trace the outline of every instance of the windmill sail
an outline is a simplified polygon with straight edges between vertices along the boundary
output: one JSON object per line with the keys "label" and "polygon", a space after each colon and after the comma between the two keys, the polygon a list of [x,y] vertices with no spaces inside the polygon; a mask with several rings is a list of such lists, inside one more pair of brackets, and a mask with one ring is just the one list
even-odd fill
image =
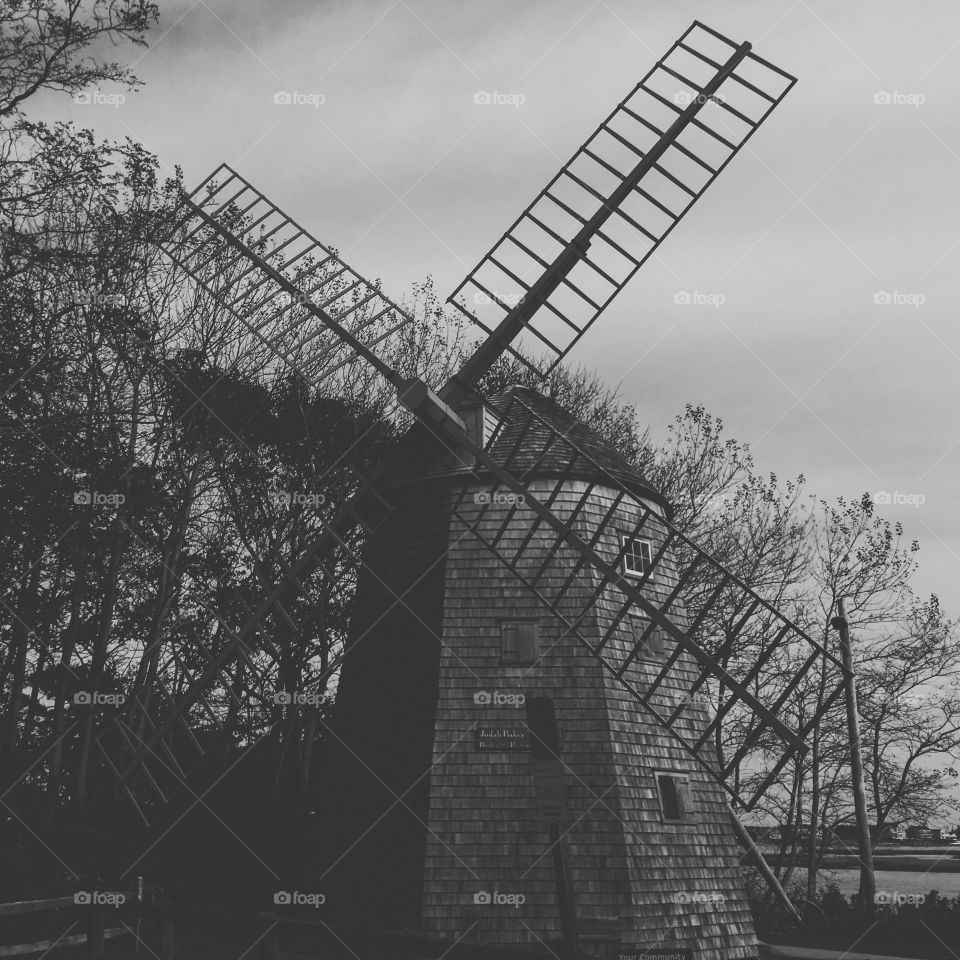
{"label": "windmill sail", "polygon": [[454,291],[448,301],[478,326],[486,340],[474,365],[460,375],[472,386],[495,357],[504,350],[543,373],[558,365],[635,273],[645,263],[794,85],[795,78],[752,53],[749,44],[737,45],[696,21],[592,134]]}
{"label": "windmill sail", "polygon": [[175,218],[176,228],[161,245],[165,252],[231,314],[240,330],[282,370],[296,372],[308,382],[333,381],[343,368],[363,359],[367,368],[390,380],[393,374],[385,360],[400,334],[414,319],[383,293],[378,283],[369,282],[344,262],[334,249],[321,243],[227,165],[221,165],[189,195],[182,198],[182,208]]}

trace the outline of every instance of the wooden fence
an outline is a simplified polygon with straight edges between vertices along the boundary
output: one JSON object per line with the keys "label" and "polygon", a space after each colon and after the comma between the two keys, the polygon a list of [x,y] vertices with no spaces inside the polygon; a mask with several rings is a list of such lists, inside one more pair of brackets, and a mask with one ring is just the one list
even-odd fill
{"label": "wooden fence", "polygon": [[196,945],[199,934],[216,944],[231,937],[242,939],[247,948],[244,955],[252,960],[330,960],[360,956],[390,958],[394,960],[542,960],[564,954],[559,944],[552,950],[458,942],[413,934],[337,929],[321,921],[275,912],[242,913],[204,908],[190,908],[164,903],[149,890],[135,891],[93,892],[57,898],[0,904],[0,958],[15,957],[37,960],[65,955],[74,960],[105,960],[109,957],[142,957],[146,960],[172,960],[190,954],[182,948]]}
{"label": "wooden fence", "polygon": [[163,960],[173,960],[172,918],[163,915],[163,906],[146,900],[142,886],[138,891],[87,891],[68,896],[39,900],[0,903],[0,958],[40,956],[67,951],[72,955],[98,960],[107,957],[107,942],[130,939],[135,953],[141,953],[147,926],[152,927],[152,951]]}

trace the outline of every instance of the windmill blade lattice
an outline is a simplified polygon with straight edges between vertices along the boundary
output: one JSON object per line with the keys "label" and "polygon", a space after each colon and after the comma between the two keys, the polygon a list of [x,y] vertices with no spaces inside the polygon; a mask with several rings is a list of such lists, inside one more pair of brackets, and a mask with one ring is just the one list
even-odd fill
{"label": "windmill blade lattice", "polygon": [[[205,696],[197,702],[201,716],[193,718],[188,711],[191,704],[179,699],[168,685],[168,677],[177,676],[190,688],[197,683],[197,673],[176,650],[160,665],[153,683],[137,692],[97,735],[96,744],[106,764],[112,771],[144,823],[149,825],[157,812],[168,807],[176,791],[195,778],[197,771],[206,764],[217,745],[224,746],[226,731],[224,719],[232,708],[240,711],[249,709],[254,698],[263,710],[276,710],[267,702],[272,683],[269,669],[256,663],[250,650],[240,647],[239,658],[249,678],[243,678],[241,673],[219,676],[216,683],[204,685]],[[150,707],[154,697],[159,698],[172,720],[162,731]],[[215,661],[215,655],[201,644],[207,667]],[[242,685],[245,697],[239,697],[237,688]]]}
{"label": "windmill blade lattice", "polygon": [[[533,355],[545,355],[545,362],[533,366],[544,374],[561,362],[635,273],[645,263],[794,85],[795,78],[750,52],[750,44],[737,45],[696,21],[593,133],[450,296],[450,302],[479,327],[488,340],[470,373],[489,367],[489,354],[505,349],[529,366]],[[461,373],[471,387],[479,377]]]}
{"label": "windmill blade lattice", "polygon": [[372,370],[389,381],[393,375],[387,359],[401,332],[413,322],[412,316],[384,295],[378,283],[371,283],[346,264],[333,249],[321,243],[231,168],[223,164],[183,199],[175,229],[162,245],[165,252],[231,314],[238,326],[281,369],[294,370],[310,382],[328,381],[332,385],[345,368]]}
{"label": "windmill blade lattice", "polygon": [[[337,595],[333,602],[346,604],[352,575],[362,562],[352,530],[358,527],[370,533],[390,513],[390,504],[379,495],[374,484],[379,470],[359,482],[357,491],[329,515],[313,517],[324,532],[313,540],[292,565],[277,557],[252,557],[255,566],[262,569],[259,578],[264,599],[254,608],[239,594],[229,603],[210,606],[219,634],[204,641],[196,637],[181,649],[174,648],[146,682],[134,682],[135,693],[98,733],[97,746],[143,820],[149,824],[169,804],[172,796],[189,785],[219,747],[235,746],[220,741],[230,733],[222,722],[230,710],[257,710],[275,725],[282,720],[285,703],[280,697],[293,693],[309,697],[305,702],[316,704],[322,700],[328,680],[339,670],[343,657],[342,640],[330,650],[317,643],[324,661],[296,691],[287,690],[280,664],[283,657],[271,636],[297,638],[316,630],[309,613],[320,608],[319,587]],[[275,584],[269,577],[270,570],[280,570]],[[197,731],[203,731],[203,742],[198,741]],[[242,688],[243,702],[238,698],[237,689]]]}
{"label": "windmill blade lattice", "polygon": [[[843,692],[844,664],[678,530],[601,451],[587,449],[570,433],[515,392],[498,411],[500,422],[476,457],[475,476],[493,485],[480,504],[468,485],[462,488],[451,509],[462,531],[477,537],[565,627],[600,659],[609,673],[695,757],[743,808],[753,809],[790,759],[806,749],[805,739]],[[670,651],[655,669],[639,657],[665,631]],[[830,679],[818,709],[810,708],[805,698],[824,675]],[[536,483],[544,471],[563,477],[545,498]],[[585,476],[574,499],[567,480]],[[602,499],[607,510],[598,523],[597,505]],[[746,770],[748,786],[738,789]],[[603,625],[598,636],[589,625]]]}

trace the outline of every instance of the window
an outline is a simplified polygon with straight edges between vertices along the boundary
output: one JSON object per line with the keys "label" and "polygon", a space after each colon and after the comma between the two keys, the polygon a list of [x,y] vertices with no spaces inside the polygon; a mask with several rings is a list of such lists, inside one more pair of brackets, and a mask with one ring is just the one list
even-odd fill
{"label": "window", "polygon": [[628,621],[632,631],[632,638],[634,645],[642,644],[637,655],[639,659],[648,660],[661,660],[666,656],[667,644],[664,631],[659,625],[655,625],[652,631],[643,638],[651,622],[647,617],[631,615]]}
{"label": "window", "polygon": [[650,540],[624,538],[623,542],[624,552],[623,557],[624,573],[631,576],[643,576],[651,569],[652,561],[652,548]]}
{"label": "window", "polygon": [[660,805],[662,820],[666,822],[687,822],[693,820],[693,807],[689,779],[686,775],[674,773],[656,772],[655,777]]}
{"label": "window", "polygon": [[533,620],[510,620],[501,622],[501,662],[507,664],[532,664],[537,660],[539,651],[539,621]]}

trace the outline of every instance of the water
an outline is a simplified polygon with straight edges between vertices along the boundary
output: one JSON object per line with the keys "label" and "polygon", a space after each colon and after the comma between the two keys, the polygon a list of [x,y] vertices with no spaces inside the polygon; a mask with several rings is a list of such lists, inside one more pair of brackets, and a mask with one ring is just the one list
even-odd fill
{"label": "water", "polygon": [[[875,875],[877,892],[909,894],[927,894],[935,888],[943,897],[954,897],[960,895],[960,873],[909,871],[877,871]],[[849,895],[858,892],[860,872],[854,869],[824,869],[818,873],[818,886],[825,885],[829,882],[835,882],[842,893]]]}

